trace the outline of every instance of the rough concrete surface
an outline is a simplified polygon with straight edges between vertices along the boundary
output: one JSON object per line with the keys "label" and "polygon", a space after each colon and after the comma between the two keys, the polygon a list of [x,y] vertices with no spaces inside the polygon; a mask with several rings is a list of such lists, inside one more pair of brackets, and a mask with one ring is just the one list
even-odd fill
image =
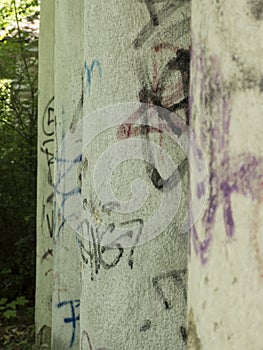
{"label": "rough concrete surface", "polygon": [[[59,0],[42,3],[40,59],[38,205],[36,321],[38,345],[49,342],[51,329],[52,349],[126,350],[145,349],[179,349],[226,350],[231,349],[262,350],[262,291],[263,285],[262,232],[262,149],[261,144],[263,75],[262,4],[256,0],[181,1],[119,0],[76,2]],[[153,114],[142,119],[147,126],[138,124],[138,110],[117,125],[113,123],[130,108],[129,101],[161,106],[173,112],[193,129],[202,147],[208,171],[207,183],[197,177],[196,186],[200,203],[205,202],[200,216],[191,230],[190,242],[182,227],[189,199],[189,172],[191,179],[196,175],[185,162],[188,156],[179,145],[180,135],[184,139],[187,127],[172,118]],[[158,206],[164,202],[167,209],[153,227],[152,234],[164,218],[167,228],[154,237],[146,230],[148,220],[158,213]],[[171,221],[169,194],[180,199]],[[129,212],[121,211],[123,203],[130,204],[133,198],[138,206]],[[191,66],[190,97],[188,102],[190,46],[190,12],[191,16]],[[119,228],[125,229],[125,236],[132,244],[114,236]],[[178,174],[166,166],[166,158],[177,165]],[[140,203],[145,187],[148,191],[145,203]],[[53,167],[53,154],[56,160],[56,172]],[[136,181],[143,178],[143,187]],[[138,151],[139,157],[132,156]]]}
{"label": "rough concrete surface", "polygon": [[[192,29],[191,83],[190,104],[192,109],[190,124],[195,130],[203,147],[209,168],[209,191],[204,212],[192,230],[191,253],[189,272],[188,307],[192,315],[189,321],[189,332],[193,331],[200,340],[203,349],[240,349],[261,350],[263,342],[260,330],[263,322],[261,310],[263,305],[262,262],[262,206],[262,139],[261,134],[263,105],[262,101],[263,51],[261,10],[260,1],[203,1],[192,2]],[[195,319],[195,330],[191,325],[191,319]]]}

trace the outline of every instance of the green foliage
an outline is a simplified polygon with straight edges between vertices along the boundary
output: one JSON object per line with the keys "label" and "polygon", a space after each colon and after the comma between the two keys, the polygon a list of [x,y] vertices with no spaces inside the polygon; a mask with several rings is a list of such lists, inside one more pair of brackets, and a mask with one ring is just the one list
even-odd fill
{"label": "green foliage", "polygon": [[0,311],[2,311],[2,316],[7,319],[13,318],[17,316],[17,307],[26,305],[26,304],[30,302],[23,296],[18,296],[16,299],[10,302],[7,302],[8,299],[6,298],[1,298],[0,301]]}
{"label": "green foliage", "polygon": [[32,349],[32,345],[34,342],[34,329],[33,320],[34,308],[30,305],[31,303],[23,296],[19,296],[14,301],[8,302],[7,298],[0,298],[0,344],[2,345],[1,349],[17,350],[28,349]]}
{"label": "green foliage", "polygon": [[0,145],[0,230],[1,234],[0,239],[2,253],[0,259],[0,297],[8,296],[17,302],[8,306],[4,317],[14,318],[16,309],[12,309],[11,305],[18,305],[19,299],[15,299],[17,295],[25,295],[32,300],[34,296],[35,262],[35,232],[36,188],[37,136],[37,84],[38,58],[37,51],[38,37],[37,22],[39,15],[39,6],[37,0],[0,0]]}
{"label": "green foliage", "polygon": [[3,317],[8,318],[6,319],[12,318],[17,316],[17,314],[16,310],[11,310],[9,309],[7,310],[3,313]]}
{"label": "green foliage", "polygon": [[5,305],[8,299],[8,298],[3,297],[1,298],[0,299],[0,310],[4,310],[2,309],[3,307],[3,305]]}
{"label": "green foliage", "polygon": [[39,1],[37,0],[1,0],[0,3],[0,22],[2,27],[5,27],[10,25],[11,23],[16,21],[16,12],[20,19],[25,17],[32,16],[38,16],[39,14]]}

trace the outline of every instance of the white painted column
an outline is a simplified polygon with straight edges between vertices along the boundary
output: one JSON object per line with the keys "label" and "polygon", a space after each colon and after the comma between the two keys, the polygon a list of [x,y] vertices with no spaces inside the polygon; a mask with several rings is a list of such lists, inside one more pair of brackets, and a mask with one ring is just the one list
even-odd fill
{"label": "white painted column", "polygon": [[209,170],[209,188],[206,206],[203,213],[192,231],[189,279],[189,349],[217,350],[232,349],[261,350],[263,342],[261,330],[263,326],[262,310],[263,306],[263,240],[262,235],[263,215],[262,206],[263,190],[262,175],[263,171],[262,128],[263,101],[262,97],[263,85],[263,43],[262,39],[263,21],[263,10],[262,1],[214,1],[202,0],[192,2],[192,29],[191,84],[191,124],[201,140]]}

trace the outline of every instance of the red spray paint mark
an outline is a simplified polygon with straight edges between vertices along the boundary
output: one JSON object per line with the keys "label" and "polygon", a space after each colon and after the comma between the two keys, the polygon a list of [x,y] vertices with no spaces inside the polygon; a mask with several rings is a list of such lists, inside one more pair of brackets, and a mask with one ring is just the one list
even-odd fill
{"label": "red spray paint mark", "polygon": [[122,124],[120,126],[117,131],[117,137],[120,139],[127,139],[131,137],[135,137],[142,134],[155,133],[159,133],[159,143],[162,148],[163,142],[162,132],[170,130],[168,124],[156,116],[156,111],[153,106],[157,104],[164,108],[169,108],[182,98],[183,92],[183,81],[179,71],[175,82],[162,86],[162,91],[160,91],[160,97],[158,97],[159,102],[156,104],[156,97],[159,92],[161,82],[160,83],[161,70],[160,55],[162,51],[169,50],[172,54],[176,55],[178,47],[174,45],[166,43],[162,43],[151,47],[154,53],[153,68],[153,73],[149,90],[142,89],[139,95],[139,100],[144,103],[149,105],[149,108],[147,112],[147,118],[151,119],[153,127],[145,125],[134,125],[136,121],[140,120],[144,112],[144,106],[140,108]]}

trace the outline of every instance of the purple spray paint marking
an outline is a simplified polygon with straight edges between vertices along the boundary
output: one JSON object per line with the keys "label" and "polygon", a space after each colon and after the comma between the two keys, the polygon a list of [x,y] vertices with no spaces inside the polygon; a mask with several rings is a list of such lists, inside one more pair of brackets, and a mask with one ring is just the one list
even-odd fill
{"label": "purple spray paint marking", "polygon": [[[229,150],[230,135],[229,131],[231,115],[232,97],[232,91],[226,87],[219,69],[220,65],[216,57],[207,57],[203,46],[194,44],[192,47],[192,59],[191,64],[192,71],[196,73],[192,78],[190,96],[190,123],[194,124],[197,116],[195,108],[195,98],[194,91],[201,90],[198,99],[201,101],[200,106],[202,115],[201,132],[201,142],[210,153],[209,166],[210,175],[209,180],[209,194],[208,207],[202,217],[203,233],[205,237],[202,241],[199,236],[195,225],[192,229],[192,236],[193,244],[196,254],[200,256],[201,261],[204,265],[207,261],[209,249],[212,241],[212,233],[215,223],[216,215],[219,207],[222,203],[224,224],[227,237],[232,238],[235,232],[235,225],[231,203],[231,197],[234,192],[244,196],[248,196],[253,200],[259,200],[263,195],[263,157],[257,157],[252,154],[245,153],[235,156],[231,156]],[[202,197],[202,187],[199,183],[198,194]],[[197,54],[194,49],[199,49]]]}

